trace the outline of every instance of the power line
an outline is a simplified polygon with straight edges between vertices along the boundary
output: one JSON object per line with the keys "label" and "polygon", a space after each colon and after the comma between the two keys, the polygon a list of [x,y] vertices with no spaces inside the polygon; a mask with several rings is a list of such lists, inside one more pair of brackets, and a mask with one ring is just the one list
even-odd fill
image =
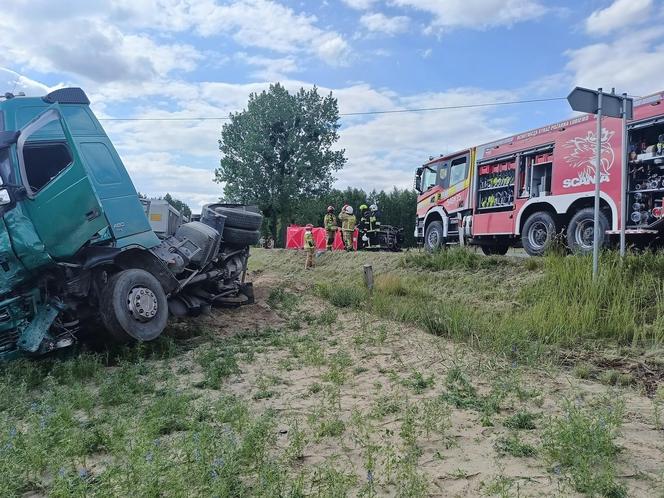
{"label": "power line", "polygon": [[[389,114],[401,113],[422,112],[463,109],[468,108],[475,108],[533,103],[566,100],[565,96],[550,98],[535,99],[495,102],[472,104],[432,107],[368,111],[360,112],[340,113],[340,117]],[[145,118],[100,118],[100,121],[197,121],[220,120],[229,120],[229,117],[147,117]]]}

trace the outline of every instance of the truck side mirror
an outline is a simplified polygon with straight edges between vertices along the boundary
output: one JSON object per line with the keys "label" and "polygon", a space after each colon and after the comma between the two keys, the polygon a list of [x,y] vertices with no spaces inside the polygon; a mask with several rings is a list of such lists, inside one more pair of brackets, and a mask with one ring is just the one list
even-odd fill
{"label": "truck side mirror", "polygon": [[421,182],[422,172],[423,172],[422,168],[418,168],[416,172],[416,175],[414,181],[414,187],[417,192],[420,193],[422,192],[421,186]]}

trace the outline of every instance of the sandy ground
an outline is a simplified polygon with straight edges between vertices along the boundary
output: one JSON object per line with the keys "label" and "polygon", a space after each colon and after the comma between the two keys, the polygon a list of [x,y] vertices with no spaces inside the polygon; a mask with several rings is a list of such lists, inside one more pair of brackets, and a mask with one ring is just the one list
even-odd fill
{"label": "sandy ground", "polygon": [[[664,496],[664,431],[656,429],[655,402],[635,388],[617,388],[575,378],[568,372],[557,369],[538,369],[509,364],[401,323],[382,320],[358,311],[339,310],[303,291],[303,285],[271,271],[253,275],[257,304],[236,310],[217,310],[198,321],[221,336],[270,327],[276,329],[297,321],[290,335],[301,338],[313,335],[320,346],[321,361],[309,361],[292,345],[275,345],[260,349],[250,361],[240,361],[241,373],[226,380],[226,388],[249,402],[256,411],[272,408],[279,414],[278,446],[285,447],[292,443],[293,427],[298,427],[307,435],[295,469],[329,466],[355,479],[351,494],[359,494],[371,481],[378,496],[395,496],[404,477],[398,462],[404,454],[409,409],[416,419],[415,440],[420,452],[413,472],[427,482],[425,494],[433,496],[477,496],[496,492],[508,496],[577,496],[564,474],[538,452],[534,456],[516,457],[503,454],[496,449],[501,438],[517,432],[520,440],[539,448],[547,418],[559,416],[565,399],[585,403],[603,395],[624,400],[626,410],[619,438],[618,475],[629,496]],[[489,394],[500,382],[513,387],[500,402],[500,411],[487,422],[477,410],[447,405],[433,417],[441,426],[427,434],[423,421],[427,401],[439,398],[446,388],[445,377],[452,368],[462,371],[481,394]],[[274,289],[284,289],[299,296],[296,309],[287,312],[269,307],[268,298]],[[536,414],[535,429],[515,431],[502,425],[506,418],[522,409]],[[202,374],[189,353],[182,358],[192,370],[180,380],[185,385],[197,382]],[[344,429],[341,434],[318,435],[321,421],[342,420]],[[317,316],[329,309],[337,317],[333,324],[310,323],[297,317]],[[409,382],[417,372],[432,382],[418,392]],[[390,401],[393,407],[381,412],[380,406]],[[207,396],[218,396],[218,392],[208,391]]]}

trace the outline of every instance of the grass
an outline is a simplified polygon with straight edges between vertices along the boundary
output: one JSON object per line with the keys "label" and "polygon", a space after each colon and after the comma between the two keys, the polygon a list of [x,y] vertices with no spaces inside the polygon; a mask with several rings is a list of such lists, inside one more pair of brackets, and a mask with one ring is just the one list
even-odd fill
{"label": "grass", "polygon": [[520,411],[505,419],[503,423],[504,426],[511,429],[528,430],[532,430],[536,428],[535,420],[539,417],[535,414],[527,411]]}
{"label": "grass", "polygon": [[563,416],[550,419],[543,436],[543,450],[553,468],[560,468],[567,476],[576,491],[587,494],[618,497],[627,495],[624,487],[618,483],[616,472],[616,458],[619,451],[616,441],[622,421],[624,407],[620,400],[604,398],[588,405],[570,401],[565,404]]}
{"label": "grass", "polygon": [[509,434],[511,435],[501,437],[497,439],[494,445],[497,452],[501,455],[508,455],[519,458],[536,456],[537,452],[536,448],[532,445],[521,440],[521,438],[516,434]]}
{"label": "grass", "polygon": [[431,271],[451,270],[456,269],[472,270],[493,268],[505,264],[505,259],[497,257],[484,257],[475,252],[456,247],[450,249],[438,251],[432,254],[422,253],[415,253],[406,255],[401,262],[404,267],[419,268]]}
{"label": "grass", "polygon": [[[457,455],[474,454],[464,445],[480,445],[496,463],[501,474],[483,488],[468,488],[470,493],[492,493],[508,496],[539,489],[540,483],[502,475],[501,465],[551,469],[553,483],[567,483],[580,494],[619,496],[626,494],[618,470],[619,449],[616,443],[623,411],[618,402],[587,403],[576,398],[549,417],[548,388],[527,389],[520,375],[524,361],[563,345],[612,340],[612,336],[589,331],[537,329],[524,315],[544,302],[546,293],[569,293],[580,280],[558,278],[563,269],[578,272],[586,262],[559,262],[552,255],[535,263],[459,253],[421,257],[438,259],[433,263],[406,255],[324,255],[314,272],[302,273],[300,258],[291,271],[288,259],[278,270],[312,291],[327,302],[283,288],[269,293],[269,312],[279,314],[279,325],[217,335],[210,318],[172,324],[169,334],[154,344],[92,352],[74,351],[69,356],[33,361],[23,360],[0,366],[0,496],[126,496],[385,496],[421,497],[440,492],[441,474],[478,485]],[[657,323],[658,303],[649,308],[637,307],[636,323],[644,325],[643,335],[619,339],[630,346],[657,340],[647,325]],[[576,295],[580,306],[603,305],[594,316],[604,319],[617,298],[607,290],[591,299]],[[615,271],[632,273],[640,280],[659,273],[656,260],[636,265],[631,260]],[[618,370],[604,374],[591,364],[577,377],[600,379],[613,386],[624,384]],[[372,294],[363,287],[360,270],[365,262],[372,262],[377,280]],[[499,358],[420,333],[419,328],[500,354]],[[653,426],[662,427],[661,395],[653,401]],[[211,316],[228,320],[233,311]],[[233,330],[232,321],[224,323],[225,330]]]}
{"label": "grass", "polygon": [[477,348],[499,352],[523,361],[532,362],[551,357],[560,348],[620,345],[643,347],[662,344],[664,337],[664,253],[630,254],[622,264],[615,252],[604,252],[601,257],[598,282],[592,282],[590,257],[584,256],[564,256],[554,253],[539,259],[530,258],[522,261],[501,257],[485,257],[467,249],[457,248],[432,254],[409,253],[389,264],[381,263],[382,273],[374,271],[376,283],[372,295],[363,287],[360,266],[339,281],[322,280],[315,283],[314,292],[337,307],[366,310],[381,317],[417,325],[431,333],[467,342]]}

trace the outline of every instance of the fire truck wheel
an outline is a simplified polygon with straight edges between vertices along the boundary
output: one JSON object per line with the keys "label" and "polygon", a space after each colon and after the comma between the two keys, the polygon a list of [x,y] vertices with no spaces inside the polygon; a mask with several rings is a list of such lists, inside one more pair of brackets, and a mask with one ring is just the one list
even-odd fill
{"label": "fire truck wheel", "polygon": [[[569,249],[573,252],[578,253],[589,253],[593,251],[594,229],[594,208],[585,208],[578,211],[572,218],[567,228],[567,241]],[[606,231],[608,228],[608,221],[604,213],[599,212],[600,236],[600,248],[606,244]]]}
{"label": "fire truck wheel", "polygon": [[495,245],[481,245],[481,249],[484,254],[488,256],[491,255],[501,255],[501,256],[506,254],[510,246],[503,244],[497,244]]}
{"label": "fire truck wheel", "polygon": [[553,241],[556,233],[556,226],[555,221],[551,214],[545,211],[541,211],[532,214],[526,221],[523,227],[522,234],[522,245],[527,254],[531,256],[542,256]]}
{"label": "fire truck wheel", "polygon": [[128,269],[112,275],[103,289],[99,300],[102,323],[111,335],[120,342],[143,341],[155,340],[163,331],[166,326],[168,318],[168,306],[165,293],[159,281],[150,273],[141,269]]}
{"label": "fire truck wheel", "polygon": [[444,236],[443,225],[441,221],[432,221],[428,226],[425,233],[425,239],[424,246],[427,251],[432,252],[437,250],[444,246]]}

